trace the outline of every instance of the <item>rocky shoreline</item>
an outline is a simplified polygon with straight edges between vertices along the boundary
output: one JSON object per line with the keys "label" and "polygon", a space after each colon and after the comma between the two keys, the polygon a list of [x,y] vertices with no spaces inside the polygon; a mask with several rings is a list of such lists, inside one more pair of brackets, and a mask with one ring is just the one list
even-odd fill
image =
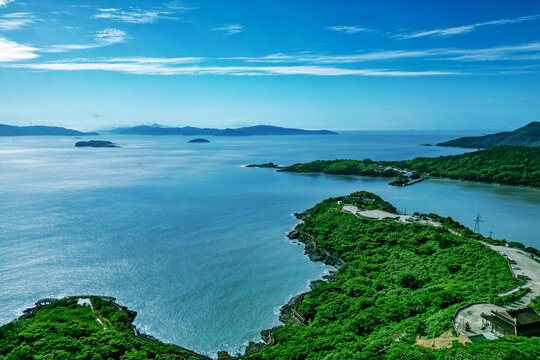
{"label": "rocky shoreline", "polygon": [[[323,282],[329,282],[333,281],[337,274],[337,270],[342,266],[346,264],[344,260],[332,255],[325,250],[316,246],[316,242],[314,237],[307,233],[299,231],[305,219],[311,216],[307,210],[303,212],[293,214],[300,222],[291,230],[287,236],[291,241],[297,241],[304,244],[304,252],[312,262],[321,262],[335,268],[335,270],[331,270],[329,274],[323,275],[321,279],[311,281],[309,286],[311,290]],[[252,355],[262,350],[267,347],[274,345],[275,341],[273,337],[273,332],[283,327],[285,325],[281,325],[268,329],[261,330],[261,342],[249,342],[243,354],[234,356],[224,351],[218,352],[218,360],[227,360],[240,359],[246,356]],[[279,320],[286,325],[297,325],[305,322],[305,319],[296,311],[297,307],[310,291],[307,291],[294,296],[285,304],[280,309]]]}

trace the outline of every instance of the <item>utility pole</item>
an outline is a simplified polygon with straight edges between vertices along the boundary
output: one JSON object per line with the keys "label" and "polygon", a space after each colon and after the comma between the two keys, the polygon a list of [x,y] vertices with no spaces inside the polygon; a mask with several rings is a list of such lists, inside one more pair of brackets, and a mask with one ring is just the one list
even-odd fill
{"label": "utility pole", "polygon": [[480,231],[480,222],[483,222],[478,212],[476,219],[474,221],[475,224],[474,229],[473,231],[477,233],[481,232]]}

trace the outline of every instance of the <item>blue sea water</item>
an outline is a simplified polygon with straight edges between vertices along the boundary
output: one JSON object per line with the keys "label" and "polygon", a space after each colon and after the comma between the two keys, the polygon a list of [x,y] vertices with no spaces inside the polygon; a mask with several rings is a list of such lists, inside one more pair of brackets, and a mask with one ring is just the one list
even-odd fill
{"label": "blue sea water", "polygon": [[297,222],[291,214],[308,208],[325,198],[364,189],[375,192],[401,209],[439,213],[471,226],[478,212],[482,218],[481,230],[485,234],[540,247],[537,224],[540,213],[540,190],[445,180],[430,180],[405,188],[389,187],[386,179],[279,173],[269,169],[243,168],[242,164],[272,162],[285,165],[318,159],[346,158],[387,160],[461,153],[463,149],[418,146],[422,143],[435,143],[464,135],[457,133],[411,132],[354,132],[333,136],[209,137],[209,144],[187,144],[187,137],[100,136],[120,144],[120,149],[73,148],[75,139],[68,137],[0,137],[0,323],[10,322],[40,298],[84,294],[109,295],[138,312],[135,324],[142,330],[164,341],[178,344],[206,354],[214,354],[219,350],[239,351],[249,340],[258,341],[260,330],[278,325],[278,310],[292,295],[306,290],[309,281],[320,277],[328,268],[305,258],[302,247],[290,243],[285,235]]}

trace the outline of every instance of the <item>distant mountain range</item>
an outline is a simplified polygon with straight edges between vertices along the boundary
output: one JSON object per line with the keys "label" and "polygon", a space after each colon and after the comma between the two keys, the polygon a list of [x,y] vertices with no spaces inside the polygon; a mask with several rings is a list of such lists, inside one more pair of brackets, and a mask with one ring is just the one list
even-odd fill
{"label": "distant mountain range", "polygon": [[62,127],[42,126],[15,126],[0,124],[0,136],[32,136],[51,135],[70,136],[97,135],[97,133],[93,132],[87,132],[87,133]]}
{"label": "distant mountain range", "polygon": [[529,124],[511,132],[501,132],[484,136],[472,137],[464,137],[437,144],[437,146],[471,148],[490,148],[503,145],[522,146],[540,146],[540,122],[531,122]]}
{"label": "distant mountain range", "polygon": [[242,136],[265,135],[336,135],[337,133],[327,130],[307,130],[291,128],[286,128],[274,126],[258,125],[259,126],[245,127],[233,129],[200,128],[187,126],[185,127],[172,127],[150,126],[138,126],[126,128],[118,128],[111,131],[112,133],[121,134],[156,135],[174,135],[197,136],[203,135],[206,136]]}

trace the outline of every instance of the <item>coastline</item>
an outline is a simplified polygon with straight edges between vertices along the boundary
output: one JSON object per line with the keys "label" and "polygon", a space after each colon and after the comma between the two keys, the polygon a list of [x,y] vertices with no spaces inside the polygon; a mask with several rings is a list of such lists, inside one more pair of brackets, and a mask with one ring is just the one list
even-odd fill
{"label": "coastline", "polygon": [[344,260],[332,255],[327,251],[321,248],[317,248],[315,240],[311,235],[299,230],[303,223],[305,218],[311,216],[307,210],[300,213],[291,214],[300,221],[288,232],[287,237],[292,244],[304,246],[304,254],[313,262],[319,262],[332,267],[327,274],[322,275],[321,278],[309,281],[308,290],[295,294],[284,304],[279,308],[279,320],[284,324],[275,326],[269,329],[265,329],[261,330],[261,340],[257,342],[250,341],[244,350],[244,353],[238,357],[233,356],[225,352],[218,352],[218,360],[235,359],[240,359],[244,357],[249,356],[261,351],[265,348],[274,345],[275,341],[272,333],[286,325],[296,325],[305,322],[305,319],[300,315],[296,309],[305,296],[321,283],[333,281],[340,267],[346,264]]}
{"label": "coastline", "polygon": [[[279,314],[279,320],[285,325],[279,325],[269,329],[265,329],[261,330],[261,340],[257,342],[250,341],[245,348],[243,354],[231,355],[224,351],[217,351],[217,359],[221,360],[230,359],[240,359],[254,354],[276,344],[273,334],[276,330],[280,329],[286,325],[299,325],[306,321],[297,310],[298,305],[303,301],[304,297],[320,284],[326,282],[332,282],[338,273],[339,268],[347,264],[344,260],[331,254],[323,248],[317,246],[317,242],[313,235],[300,230],[305,222],[311,215],[309,210],[299,213],[292,213],[299,221],[287,235],[288,239],[294,244],[304,244],[304,253],[312,262],[320,262],[333,267],[329,274],[322,275],[322,279],[313,280],[309,282],[309,286],[310,290],[292,296],[289,301],[280,307]],[[109,302],[117,308],[129,315],[129,323],[126,321],[133,331],[133,335],[148,342],[161,342],[152,336],[140,332],[132,323],[137,313],[130,310],[126,307],[115,303],[116,298],[99,296],[101,299]],[[21,318],[33,316],[40,308],[57,299],[44,299],[37,302],[35,307],[26,310]],[[212,358],[205,355],[202,355],[176,344],[166,344],[174,346],[184,351],[194,357],[207,360]],[[82,295],[68,298],[88,298],[93,295]],[[460,225],[456,223],[453,225]]]}
{"label": "coastline", "polygon": [[[254,354],[274,344],[273,332],[289,324],[300,324],[306,320],[295,310],[304,297],[318,285],[324,282],[331,282],[335,277],[339,268],[346,264],[343,260],[332,255],[325,250],[317,247],[313,237],[309,234],[299,231],[306,217],[311,216],[307,210],[300,213],[291,213],[299,221],[286,235],[289,242],[294,245],[303,245],[305,254],[312,262],[320,262],[332,268],[326,271],[319,278],[307,281],[307,290],[291,295],[287,302],[280,306],[276,312],[279,320],[282,324],[260,331],[260,340],[256,342],[250,340],[239,347],[244,352],[231,355],[227,351],[217,350],[217,358],[201,354],[177,344],[173,343],[163,343],[177,347],[195,357],[205,360],[213,360],[240,359]],[[97,295],[75,295],[61,298],[46,298],[37,300],[34,306],[21,308],[22,314],[8,323],[1,326],[33,317],[37,312],[47,305],[57,301],[69,298],[84,299],[95,297],[110,303],[119,310],[128,314],[130,320],[125,322],[133,331],[133,335],[148,342],[162,342],[158,338],[140,331],[133,323],[138,312],[116,302],[116,297]]]}

